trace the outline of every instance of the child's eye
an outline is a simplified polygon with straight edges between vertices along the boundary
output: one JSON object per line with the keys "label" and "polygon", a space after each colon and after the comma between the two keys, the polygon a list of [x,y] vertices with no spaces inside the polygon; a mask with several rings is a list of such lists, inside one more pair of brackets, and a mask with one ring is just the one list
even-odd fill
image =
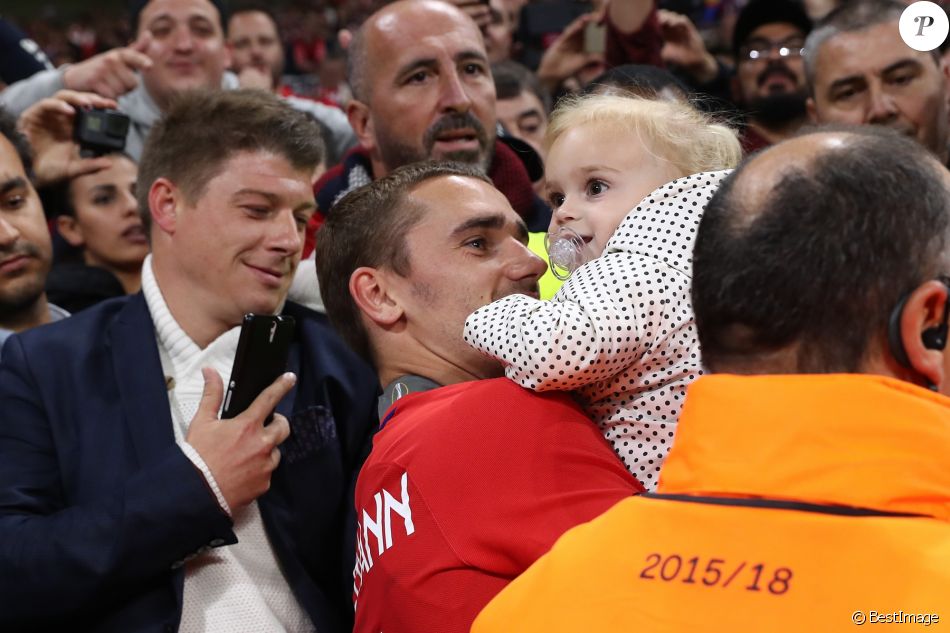
{"label": "child's eye", "polygon": [[587,194],[593,196],[599,195],[603,193],[609,189],[608,185],[602,181],[597,180],[593,180],[588,183],[587,188]]}
{"label": "child's eye", "polygon": [[549,201],[552,207],[552,208],[556,208],[560,207],[563,203],[565,198],[563,194],[557,193],[553,193],[549,195]]}

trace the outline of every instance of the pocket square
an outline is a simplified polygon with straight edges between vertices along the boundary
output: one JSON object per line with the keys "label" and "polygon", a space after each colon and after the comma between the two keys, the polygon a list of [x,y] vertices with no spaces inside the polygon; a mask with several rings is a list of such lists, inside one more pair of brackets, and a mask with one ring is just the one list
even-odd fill
{"label": "pocket square", "polygon": [[315,405],[299,411],[292,413],[288,420],[291,431],[290,436],[280,447],[282,458],[291,463],[295,462],[317,453],[327,444],[337,439],[335,420],[329,409],[322,405]]}

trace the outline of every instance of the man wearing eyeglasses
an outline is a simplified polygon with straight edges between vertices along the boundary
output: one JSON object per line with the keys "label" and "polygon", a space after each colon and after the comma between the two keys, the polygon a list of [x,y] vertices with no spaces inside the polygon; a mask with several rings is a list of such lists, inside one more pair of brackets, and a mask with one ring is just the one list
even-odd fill
{"label": "man wearing eyeglasses", "polygon": [[915,51],[905,44],[899,32],[899,19],[907,4],[894,0],[861,0],[836,10],[821,21],[807,39],[805,68],[810,91],[807,107],[812,120],[819,123],[871,124],[888,126],[916,140],[932,152],[946,165],[950,156],[947,146],[950,129],[948,122],[948,68],[937,50],[930,52]]}
{"label": "man wearing eyeglasses", "polygon": [[747,119],[742,141],[745,151],[752,152],[790,137],[807,121],[805,104],[807,92],[802,54],[805,39],[811,28],[811,23],[801,3],[793,0],[752,0],[740,13],[733,33],[733,48],[737,62],[732,88],[734,101],[746,111]]}

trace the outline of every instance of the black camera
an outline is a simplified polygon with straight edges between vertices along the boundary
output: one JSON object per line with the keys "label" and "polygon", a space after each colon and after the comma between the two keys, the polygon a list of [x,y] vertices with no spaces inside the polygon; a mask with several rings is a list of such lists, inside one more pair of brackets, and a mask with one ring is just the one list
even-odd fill
{"label": "black camera", "polygon": [[85,157],[99,156],[124,150],[130,120],[128,116],[116,110],[108,109],[78,109],[75,121],[74,137],[80,148],[80,154]]}

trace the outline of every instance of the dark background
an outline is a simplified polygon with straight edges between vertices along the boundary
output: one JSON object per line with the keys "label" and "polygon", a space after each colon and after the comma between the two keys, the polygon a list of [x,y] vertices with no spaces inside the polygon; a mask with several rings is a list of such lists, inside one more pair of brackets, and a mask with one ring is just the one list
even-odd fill
{"label": "dark background", "polygon": [[1,0],[0,5],[0,14],[9,18],[37,18],[45,16],[73,17],[83,12],[98,13],[102,12],[117,13],[125,13],[125,2],[121,0],[58,0],[54,2],[38,2],[34,0]]}

